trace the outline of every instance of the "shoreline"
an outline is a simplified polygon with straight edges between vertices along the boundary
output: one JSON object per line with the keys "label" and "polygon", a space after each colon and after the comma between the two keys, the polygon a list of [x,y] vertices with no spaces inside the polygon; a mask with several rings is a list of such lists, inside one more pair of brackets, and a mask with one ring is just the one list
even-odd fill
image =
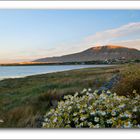
{"label": "shoreline", "polygon": [[[35,76],[47,74],[52,73],[53,75],[53,73],[69,71],[73,70],[77,70],[89,68],[99,68],[112,67],[116,66],[117,65],[112,65],[106,64],[102,65],[104,64],[99,64],[99,67],[98,66],[97,64],[96,67],[92,67],[95,65],[88,65],[90,67],[77,68],[73,69],[63,70],[52,71],[44,72],[36,74],[27,75],[19,76],[13,76],[1,78],[0,76],[0,81],[10,79],[14,79],[25,78],[31,76]],[[51,66],[64,66],[62,65],[48,65]],[[83,66],[85,66],[81,64],[81,65],[78,64],[78,66]],[[63,65],[66,66],[71,66],[69,65]],[[40,66],[44,66],[46,65],[42,65]],[[9,67],[14,67],[12,66],[11,66]],[[87,64],[85,65],[87,66]],[[38,66],[37,64],[36,66]],[[16,67],[18,67],[17,65]]]}

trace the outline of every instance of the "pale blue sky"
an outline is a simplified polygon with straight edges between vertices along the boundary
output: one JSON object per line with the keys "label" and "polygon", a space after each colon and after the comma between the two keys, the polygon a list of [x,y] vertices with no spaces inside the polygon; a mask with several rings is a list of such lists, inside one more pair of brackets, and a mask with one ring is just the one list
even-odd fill
{"label": "pale blue sky", "polygon": [[42,57],[62,55],[80,51],[99,44],[117,43],[128,44],[127,42],[132,43],[134,47],[139,49],[140,29],[140,10],[0,10],[0,62],[21,61],[29,60],[38,58]]}

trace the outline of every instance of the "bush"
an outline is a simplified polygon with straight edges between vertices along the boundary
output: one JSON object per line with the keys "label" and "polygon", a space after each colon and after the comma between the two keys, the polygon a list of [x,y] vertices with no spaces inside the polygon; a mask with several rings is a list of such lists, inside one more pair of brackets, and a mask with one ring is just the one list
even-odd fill
{"label": "bush", "polygon": [[140,126],[138,120],[140,112],[140,95],[134,92],[133,94],[134,94],[133,98],[123,96],[119,96],[108,91],[107,93],[102,92],[102,94],[97,94],[97,91],[92,92],[91,89],[86,90],[85,88],[81,93],[75,93],[75,95],[74,96],[70,95],[64,96],[64,100],[58,102],[58,105],[56,109],[52,109],[45,115],[43,125],[44,128],[139,128]]}

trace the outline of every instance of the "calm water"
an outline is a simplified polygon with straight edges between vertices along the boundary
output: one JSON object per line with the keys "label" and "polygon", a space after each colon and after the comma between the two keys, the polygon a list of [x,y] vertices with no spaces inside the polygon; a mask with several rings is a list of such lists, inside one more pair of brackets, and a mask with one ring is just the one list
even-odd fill
{"label": "calm water", "polygon": [[0,81],[1,79],[10,78],[14,78],[23,77],[31,75],[41,74],[55,72],[62,71],[71,70],[83,68],[98,67],[107,67],[110,65],[61,65],[53,66],[55,65],[51,66],[47,65],[48,66],[43,65],[45,66],[0,66]]}

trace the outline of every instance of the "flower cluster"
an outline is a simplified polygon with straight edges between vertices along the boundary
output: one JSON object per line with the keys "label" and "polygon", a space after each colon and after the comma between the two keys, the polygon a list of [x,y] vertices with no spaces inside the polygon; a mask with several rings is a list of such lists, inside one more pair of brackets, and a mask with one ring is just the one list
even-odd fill
{"label": "flower cluster", "polygon": [[64,96],[64,98],[62,101],[58,102],[58,105],[56,109],[52,109],[48,112],[47,113],[44,118],[43,127],[48,128],[101,128],[139,128],[140,126],[137,118],[139,118],[140,110],[140,95],[134,94],[136,95],[132,98],[123,96],[119,96],[114,93],[109,92],[109,90],[106,94],[104,91],[100,94],[98,94],[98,91],[94,91],[93,93],[91,89],[85,89],[80,93],[75,93],[75,95],[74,96],[70,95]]}

